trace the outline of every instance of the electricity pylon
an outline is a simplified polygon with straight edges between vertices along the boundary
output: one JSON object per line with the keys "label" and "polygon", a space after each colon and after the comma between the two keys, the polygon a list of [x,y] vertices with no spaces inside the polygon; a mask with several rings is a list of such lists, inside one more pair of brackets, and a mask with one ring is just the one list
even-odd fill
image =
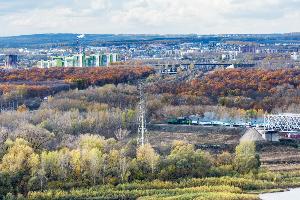
{"label": "electricity pylon", "polygon": [[147,133],[146,124],[146,116],[145,118],[146,110],[145,101],[144,90],[143,92],[144,88],[143,83],[141,82],[138,87],[138,88],[140,99],[138,107],[139,111],[138,121],[139,125],[138,130],[138,144],[142,146],[144,146],[144,145],[146,141],[146,131]]}

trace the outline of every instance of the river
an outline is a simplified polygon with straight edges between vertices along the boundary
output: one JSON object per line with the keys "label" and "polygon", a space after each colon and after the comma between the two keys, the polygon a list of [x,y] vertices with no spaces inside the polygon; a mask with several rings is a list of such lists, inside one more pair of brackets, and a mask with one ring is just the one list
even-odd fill
{"label": "river", "polygon": [[289,191],[282,192],[272,193],[261,194],[260,197],[261,200],[300,200],[300,188],[296,188],[298,189],[292,189]]}

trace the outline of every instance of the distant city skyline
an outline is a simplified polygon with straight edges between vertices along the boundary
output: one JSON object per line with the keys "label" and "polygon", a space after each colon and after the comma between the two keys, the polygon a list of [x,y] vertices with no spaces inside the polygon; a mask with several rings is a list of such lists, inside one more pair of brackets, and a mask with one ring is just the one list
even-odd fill
{"label": "distant city skyline", "polygon": [[8,36],[32,34],[47,33],[67,33],[116,34],[229,34],[233,33],[240,34],[283,33],[296,32],[300,32],[300,0],[252,0],[250,1],[240,0],[143,0],[53,0],[43,1],[29,0],[0,0],[0,25],[1,27],[0,36]]}

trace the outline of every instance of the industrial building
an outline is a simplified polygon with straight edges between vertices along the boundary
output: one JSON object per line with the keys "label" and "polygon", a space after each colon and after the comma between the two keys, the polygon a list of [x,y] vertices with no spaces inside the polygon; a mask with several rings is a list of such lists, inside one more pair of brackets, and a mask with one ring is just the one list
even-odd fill
{"label": "industrial building", "polygon": [[44,61],[44,60],[38,62],[37,66],[41,68],[62,67],[95,67],[108,66],[112,63],[118,62],[119,58],[117,54],[113,53],[105,54],[92,54],[87,56],[87,55],[83,53],[81,54],[77,54],[73,56],[63,57],[65,56],[59,57],[52,57],[51,60]]}

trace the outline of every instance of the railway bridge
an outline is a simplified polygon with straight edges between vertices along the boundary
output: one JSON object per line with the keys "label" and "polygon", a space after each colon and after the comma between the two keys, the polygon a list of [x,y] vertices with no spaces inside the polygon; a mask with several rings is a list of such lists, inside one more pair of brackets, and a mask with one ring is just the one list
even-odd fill
{"label": "railway bridge", "polygon": [[300,134],[300,114],[284,113],[286,114],[269,115],[265,115],[264,118],[264,127],[266,131],[275,131],[288,133],[292,133],[299,132]]}
{"label": "railway bridge", "polygon": [[180,68],[184,70],[186,70],[190,69],[192,65],[193,65],[196,70],[205,72],[214,70],[215,69],[223,67],[227,68],[232,66],[236,68],[251,68],[255,67],[255,64],[243,63],[238,64],[226,63],[179,63],[175,64],[158,64],[154,65],[154,66],[159,68],[161,73],[164,74],[175,74],[177,73],[177,69]]}

